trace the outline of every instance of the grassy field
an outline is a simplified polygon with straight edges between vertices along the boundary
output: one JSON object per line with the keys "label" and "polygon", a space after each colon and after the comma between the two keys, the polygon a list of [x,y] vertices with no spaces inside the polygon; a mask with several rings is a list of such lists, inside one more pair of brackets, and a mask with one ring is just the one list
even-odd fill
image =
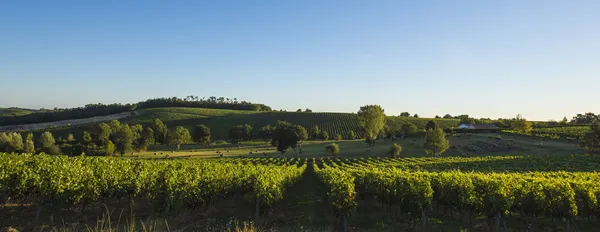
{"label": "grassy field", "polygon": [[[349,137],[351,131],[360,136],[361,132],[357,114],[347,113],[315,113],[293,112],[267,112],[190,108],[178,107],[180,108],[157,108],[140,110],[139,115],[121,120],[124,123],[148,125],[155,118],[160,118],[168,127],[183,126],[191,130],[195,125],[202,124],[206,125],[211,129],[213,140],[227,139],[229,129],[234,126],[242,124],[248,124],[254,127],[256,134],[260,128],[268,124],[274,125],[279,120],[286,121],[304,126],[308,130],[315,125],[319,126],[322,131],[327,131],[331,139],[337,134],[341,134],[345,139]],[[458,126],[459,121],[455,119],[435,119],[387,116],[387,125],[393,130],[397,130],[404,124],[408,122],[415,124],[419,128],[425,128],[426,123],[430,120],[434,120],[443,128],[454,127]],[[80,126],[67,128],[58,128],[51,131],[57,136],[66,137],[69,133],[73,133],[76,137],[81,136],[83,130],[89,130],[91,125]]]}
{"label": "grassy field", "polygon": [[[402,139],[392,140],[379,140],[374,147],[369,147],[363,140],[319,141],[305,141],[302,146],[302,153],[297,153],[290,149],[283,155],[268,143],[263,141],[247,142],[239,144],[228,144],[216,145],[211,147],[199,145],[183,145],[179,151],[174,151],[173,147],[160,145],[151,147],[150,151],[132,154],[136,157],[147,158],[163,158],[168,157],[173,158],[177,157],[186,158],[204,158],[231,157],[305,157],[309,158],[330,157],[325,152],[325,146],[331,143],[337,143],[341,149],[338,157],[346,158],[363,157],[377,157],[386,156],[390,146],[394,143],[400,144],[403,150],[400,157],[432,157],[424,152],[422,136]],[[550,140],[544,141],[534,138],[518,136],[491,134],[474,134],[470,136],[448,137],[452,147],[442,156],[455,156],[466,157],[491,156],[563,155],[584,153],[582,149],[574,142]]]}
{"label": "grassy field", "polygon": [[33,113],[33,111],[24,109],[12,108],[0,108],[0,117],[7,117],[18,116],[27,115]]}

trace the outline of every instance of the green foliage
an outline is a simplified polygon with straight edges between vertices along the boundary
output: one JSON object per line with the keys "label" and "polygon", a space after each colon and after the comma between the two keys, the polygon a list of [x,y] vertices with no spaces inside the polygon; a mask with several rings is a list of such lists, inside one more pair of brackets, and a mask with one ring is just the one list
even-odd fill
{"label": "green foliage", "polygon": [[305,162],[295,161],[284,162],[274,161],[257,164],[249,164],[242,159],[230,162],[207,161],[200,159],[180,161],[176,160],[161,161],[138,159],[118,159],[106,157],[89,157],[81,156],[75,157],[39,155],[24,155],[0,153],[0,185],[5,195],[22,203],[34,199],[32,203],[39,206],[52,205],[58,207],[72,208],[125,198],[134,203],[138,200],[145,200],[153,204],[153,208],[162,211],[178,207],[194,208],[232,194],[248,194],[264,208],[269,206],[281,199],[285,190],[299,179],[306,168]]}
{"label": "green foliage", "polygon": [[130,127],[126,124],[120,125],[114,125],[118,127],[113,129],[113,140],[116,150],[116,152],[120,153],[121,155],[122,156],[133,149],[134,134]]}
{"label": "green foliage", "polygon": [[92,137],[91,135],[88,131],[84,131],[82,137],[81,141],[83,145],[87,145],[91,144],[93,140],[92,141]]}
{"label": "green foliage", "polygon": [[23,138],[22,138],[21,134],[12,132],[10,133],[6,133],[2,132],[4,133],[0,133],[0,151],[11,152],[19,152],[23,150],[24,146]]}
{"label": "green foliage", "polygon": [[113,142],[109,140],[105,147],[106,152],[105,155],[108,156],[113,156],[115,154],[116,148]]}
{"label": "green foliage", "polygon": [[301,142],[308,139],[308,134],[306,130],[303,126],[299,125],[295,125],[296,134],[297,134]]}
{"label": "green foliage", "polygon": [[521,116],[522,115],[517,115],[517,117],[512,121],[511,125],[511,129],[512,129],[518,132],[525,133],[531,133],[532,129],[532,124]]}
{"label": "green foliage", "polygon": [[410,123],[406,123],[401,126],[401,130],[402,132],[405,136],[409,136],[415,134],[417,132],[418,128],[414,124]]}
{"label": "green foliage", "polygon": [[356,139],[356,135],[354,131],[350,131],[349,133],[349,137],[347,138],[352,139]]}
{"label": "green foliage", "polygon": [[323,131],[321,134],[322,139],[325,141],[329,140],[329,135],[327,131]]}
{"label": "green foliage", "polygon": [[393,143],[388,153],[389,153],[391,157],[398,157],[400,154],[402,150],[402,148],[399,144]]}
{"label": "green foliage", "polygon": [[438,128],[438,126],[436,122],[432,120],[428,121],[428,122],[426,126],[426,130],[432,130]]}
{"label": "green foliage", "polygon": [[376,139],[380,132],[382,131],[385,124],[386,117],[383,108],[378,105],[367,105],[361,107],[357,114],[359,118],[360,124],[366,134],[366,138],[373,140]]}
{"label": "green foliage", "polygon": [[134,140],[134,147],[136,151],[142,151],[147,149],[149,145],[154,144],[154,132],[152,128],[148,127],[142,131],[140,136],[139,137],[135,142]]}
{"label": "green foliage", "polygon": [[56,142],[51,132],[47,131],[41,134],[38,140],[39,146],[42,150],[48,149],[53,146],[54,146]]}
{"label": "green foliage", "polygon": [[343,139],[342,135],[338,134],[336,134],[335,139],[337,141],[343,140]]}
{"label": "green foliage", "polygon": [[584,148],[588,154],[600,154],[600,123],[596,123],[591,126],[591,127],[590,131],[586,134],[581,142],[580,146]]}
{"label": "green foliage", "polygon": [[273,128],[272,129],[271,125],[267,124],[259,130],[259,135],[261,138],[270,140],[272,138]]}
{"label": "green foliage", "polygon": [[297,125],[294,125],[288,122],[278,121],[275,126],[272,133],[272,138],[271,145],[276,146],[278,151],[284,154],[287,149],[291,147],[295,149],[299,141],[307,138],[306,130],[304,128]]}
{"label": "green foliage", "polygon": [[252,135],[253,127],[247,124],[243,125],[239,125],[232,127],[229,131],[229,137],[232,141],[236,142],[241,141],[251,141]]}
{"label": "green foliage", "polygon": [[310,138],[313,139],[317,139],[321,136],[321,132],[318,126],[316,125],[314,125],[311,129],[310,134]]}
{"label": "green foliage", "polygon": [[181,126],[177,126],[176,128],[168,133],[168,144],[171,145],[176,146],[176,147],[179,152],[180,146],[180,145],[192,142],[192,138],[188,130],[188,129],[185,128]]}
{"label": "green foliage", "polygon": [[435,128],[437,129],[430,130],[426,132],[425,137],[424,147],[427,154],[434,154],[435,156],[439,156],[449,148],[449,143],[447,139],[445,138],[445,134],[443,130],[440,128]]}
{"label": "green foliage", "polygon": [[339,154],[340,150],[339,145],[335,143],[334,143],[327,145],[325,148],[326,153],[330,155],[335,155]]}
{"label": "green foliage", "polygon": [[167,127],[160,119],[156,118],[152,121],[151,126],[152,130],[153,128],[154,134],[154,138],[155,142],[161,144],[165,144],[166,142],[167,134],[168,132]]}
{"label": "green foliage", "polygon": [[110,140],[110,136],[112,133],[111,129],[109,125],[105,123],[99,123],[93,127],[93,138],[97,141],[99,145],[106,145]]}
{"label": "green foliage", "polygon": [[209,143],[211,139],[211,133],[210,128],[204,125],[196,125],[194,129],[193,139],[195,143],[205,144]]}

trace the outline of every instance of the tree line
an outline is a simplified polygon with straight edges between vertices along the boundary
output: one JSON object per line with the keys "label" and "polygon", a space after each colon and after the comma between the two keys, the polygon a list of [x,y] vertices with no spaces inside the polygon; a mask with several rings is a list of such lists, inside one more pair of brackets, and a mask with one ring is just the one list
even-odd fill
{"label": "tree line", "polygon": [[138,109],[164,107],[183,107],[204,108],[223,109],[240,110],[263,111],[271,111],[271,107],[262,104],[258,104],[245,101],[239,101],[235,98],[231,99],[222,97],[199,98],[194,96],[189,96],[185,98],[170,97],[172,98],[158,98],[150,99],[133,104],[88,104],[83,107],[67,108],[55,108],[50,111],[42,111],[20,116],[8,116],[0,117],[0,126],[40,123],[64,120],[88,118],[98,116],[103,116],[131,111]]}

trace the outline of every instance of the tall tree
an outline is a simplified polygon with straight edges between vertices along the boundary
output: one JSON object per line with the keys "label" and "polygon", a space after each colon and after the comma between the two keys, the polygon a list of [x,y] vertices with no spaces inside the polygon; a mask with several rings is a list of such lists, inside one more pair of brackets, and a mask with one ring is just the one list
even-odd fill
{"label": "tall tree", "polygon": [[408,112],[402,112],[400,115],[400,117],[410,117],[410,113]]}
{"label": "tall tree", "polygon": [[46,151],[56,144],[56,142],[51,132],[47,131],[41,134],[38,141],[39,145],[39,146],[42,150]]}
{"label": "tall tree", "polygon": [[530,133],[532,130],[532,126],[531,122],[530,122],[525,119],[519,114],[512,122],[511,124],[511,128],[516,131],[523,133]]}
{"label": "tall tree", "polygon": [[23,152],[30,154],[36,153],[35,152],[35,146],[33,140],[33,134],[31,133],[27,133],[26,138],[24,142]]}
{"label": "tall tree", "polygon": [[119,126],[113,134],[115,147],[117,152],[119,152],[122,156],[127,152],[131,151],[133,148],[134,134],[130,127],[126,124],[124,124]]}
{"label": "tall tree", "polygon": [[434,154],[435,156],[439,156],[449,148],[449,143],[447,139],[445,138],[445,134],[443,130],[440,128],[436,128],[432,130],[428,130],[425,135],[425,140],[424,144],[425,152],[428,154]]}
{"label": "tall tree", "polygon": [[167,128],[163,122],[160,119],[156,118],[158,119],[154,119],[151,125],[152,130],[153,128],[155,138],[155,142],[162,144],[165,144],[167,135]]}
{"label": "tall tree", "polygon": [[242,140],[243,140],[243,126],[241,125],[237,125],[230,128],[229,133],[229,139],[231,139],[232,143],[236,143]]}
{"label": "tall tree", "polygon": [[253,127],[248,124],[244,124],[242,127],[242,133],[243,139],[247,141],[251,141],[252,140],[253,128]]}
{"label": "tall tree", "polygon": [[418,114],[414,114],[413,118],[414,117],[415,118],[419,118],[419,115]]}
{"label": "tall tree", "polygon": [[384,111],[382,107],[378,105],[367,105],[361,107],[357,114],[359,118],[362,127],[366,134],[367,140],[371,146],[374,146],[376,139],[380,132],[383,128],[385,124],[385,115]]}
{"label": "tall tree", "polygon": [[179,150],[181,145],[192,141],[192,138],[189,132],[189,130],[181,126],[177,126],[176,128],[168,133],[168,143],[171,145],[176,146],[177,150],[178,152]]}
{"label": "tall tree", "polygon": [[450,114],[446,114],[442,117],[445,119],[452,119],[453,118]]}
{"label": "tall tree", "polygon": [[204,125],[196,125],[194,128],[193,138],[194,142],[202,144],[207,144],[211,139],[211,133],[210,128]]}
{"label": "tall tree", "polygon": [[318,139],[321,135],[321,133],[319,127],[316,125],[315,125],[311,128],[310,133],[310,138],[313,139]]}
{"label": "tall tree", "polygon": [[113,142],[109,140],[106,145],[105,148],[106,146],[106,154],[104,155],[109,156],[111,156],[115,154],[115,150],[116,150],[114,143],[111,143]]}
{"label": "tall tree", "polygon": [[105,123],[98,123],[93,129],[93,137],[98,143],[98,145],[106,145],[110,140],[110,136],[112,133],[111,129],[109,125]]}
{"label": "tall tree", "polygon": [[135,143],[135,148],[138,152],[139,151],[147,150],[148,146],[152,144],[154,144],[154,133],[152,128],[148,127],[146,127],[141,133],[140,137],[138,139]]}

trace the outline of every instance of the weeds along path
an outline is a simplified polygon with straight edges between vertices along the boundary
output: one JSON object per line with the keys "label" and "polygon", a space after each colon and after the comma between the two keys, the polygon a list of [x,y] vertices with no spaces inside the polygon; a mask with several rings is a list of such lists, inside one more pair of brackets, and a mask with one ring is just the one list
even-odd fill
{"label": "weeds along path", "polygon": [[334,224],[335,218],[331,210],[331,206],[327,200],[326,189],[322,186],[315,173],[313,167],[313,161],[309,158],[306,171],[301,179],[287,190],[283,200],[279,204],[277,208],[278,213],[284,221],[277,223],[274,226],[288,227],[297,229],[304,228],[312,228],[312,229],[324,227],[329,228]]}

